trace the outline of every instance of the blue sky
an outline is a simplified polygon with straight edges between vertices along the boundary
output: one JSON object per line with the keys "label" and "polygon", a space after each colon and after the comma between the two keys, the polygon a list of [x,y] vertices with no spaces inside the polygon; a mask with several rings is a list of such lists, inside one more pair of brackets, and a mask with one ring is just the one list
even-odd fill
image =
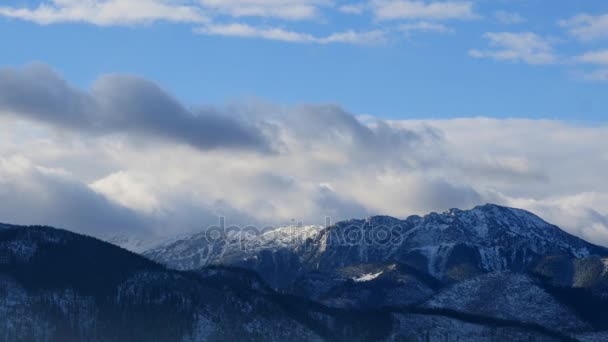
{"label": "blue sky", "polygon": [[[158,0],[122,1],[124,7],[112,7],[112,1],[107,2],[105,11],[90,9],[105,1],[4,1],[0,7],[0,39],[4,44],[0,66],[19,66],[34,61],[47,63],[57,70],[70,82],[82,87],[89,87],[99,75],[116,72],[136,74],[157,82],[187,104],[222,103],[254,98],[285,104],[314,103],[335,103],[355,113],[394,119],[415,118],[445,118],[471,116],[545,118],[592,122],[604,121],[608,104],[608,52],[591,60],[580,57],[586,54],[608,51],[608,3],[600,0],[590,1],[372,1],[368,2],[297,0],[162,1]],[[354,31],[354,37],[322,41],[333,34]],[[126,8],[132,15],[121,13]]]}

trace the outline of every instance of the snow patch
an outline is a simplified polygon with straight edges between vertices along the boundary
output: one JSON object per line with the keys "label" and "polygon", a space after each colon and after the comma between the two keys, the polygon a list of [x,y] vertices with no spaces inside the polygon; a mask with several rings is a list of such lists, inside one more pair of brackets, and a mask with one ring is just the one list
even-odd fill
{"label": "snow patch", "polygon": [[378,273],[371,273],[365,274],[361,276],[353,278],[354,281],[357,282],[365,282],[373,280],[377,278],[384,273],[381,271]]}

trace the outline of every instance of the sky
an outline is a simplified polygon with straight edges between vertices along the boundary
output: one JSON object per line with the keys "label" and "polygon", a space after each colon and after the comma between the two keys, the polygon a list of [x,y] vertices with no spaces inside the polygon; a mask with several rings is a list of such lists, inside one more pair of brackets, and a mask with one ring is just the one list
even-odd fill
{"label": "sky", "polygon": [[308,224],[380,214],[402,217],[492,202],[531,210],[572,233],[599,244],[608,245],[608,184],[604,175],[608,165],[608,115],[608,4],[604,1],[532,1],[280,0],[19,0],[0,3],[0,179],[0,221],[22,224],[49,224],[99,236],[108,234],[169,235],[205,229],[223,215],[232,224],[281,225],[295,219]]}
{"label": "sky", "polygon": [[467,116],[546,118],[602,122],[608,99],[605,95],[608,78],[607,3],[601,0],[575,1],[506,0],[444,1],[364,0],[359,2],[323,0],[197,0],[45,1],[17,0],[0,4],[0,38],[4,43],[0,64],[18,66],[35,60],[49,63],[73,83],[88,88],[100,74],[123,72],[144,76],[161,84],[187,104],[222,103],[249,97],[258,97],[282,104],[325,103],[339,104],[351,111],[387,118],[443,118]]}

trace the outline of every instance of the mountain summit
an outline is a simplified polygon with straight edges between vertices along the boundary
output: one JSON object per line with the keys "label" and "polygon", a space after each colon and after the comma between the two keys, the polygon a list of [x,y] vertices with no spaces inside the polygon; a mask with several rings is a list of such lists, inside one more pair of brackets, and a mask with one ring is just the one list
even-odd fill
{"label": "mountain summit", "polygon": [[[258,271],[274,285],[283,286],[304,272],[329,270],[362,264],[395,262],[409,266],[444,282],[463,279],[478,274],[497,271],[508,271],[523,272],[549,256],[561,256],[571,258],[583,258],[591,256],[608,256],[608,249],[587,242],[568,233],[527,211],[490,204],[467,210],[452,209],[440,214],[434,212],[423,217],[413,216],[403,220],[387,216],[376,216],[361,220],[347,220],[323,229],[311,227],[302,228],[301,238],[294,238],[297,229],[279,229],[269,234],[262,234],[241,239],[235,238],[209,241],[200,234],[178,240],[147,251],[143,254],[168,266],[180,269],[194,269],[213,264],[240,266]],[[282,279],[277,279],[277,273],[282,274]]]}

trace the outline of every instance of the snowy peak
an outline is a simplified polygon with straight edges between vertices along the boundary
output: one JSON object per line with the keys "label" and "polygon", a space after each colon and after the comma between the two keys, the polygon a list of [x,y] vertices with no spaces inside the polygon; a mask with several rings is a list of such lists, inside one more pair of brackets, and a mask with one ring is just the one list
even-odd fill
{"label": "snowy peak", "polygon": [[101,240],[107,242],[125,249],[135,253],[142,253],[161,244],[165,243],[170,239],[159,237],[146,238],[123,234],[116,235],[107,235],[99,237]]}
{"label": "snowy peak", "polygon": [[422,270],[439,279],[453,281],[488,272],[509,270],[519,272],[527,270],[545,256],[560,255],[575,258],[583,258],[591,255],[608,256],[608,250],[586,242],[550,224],[528,211],[489,204],[467,210],[452,209],[442,213],[431,213],[422,217],[412,216],[404,220],[383,216],[376,216],[361,220],[353,220],[341,222],[321,232],[316,239],[316,245],[306,259],[319,269],[328,269],[361,263],[400,262]]}
{"label": "snowy peak", "polygon": [[327,228],[317,227],[285,227],[253,235],[222,236],[210,242],[204,232],[164,244],[143,253],[149,258],[177,269],[197,269],[209,265],[225,265],[242,267],[258,272],[274,287],[283,286],[307,271],[329,272],[345,267],[363,264],[376,264],[397,263],[407,265],[438,279],[449,282],[489,272],[500,271],[525,272],[547,256],[563,256],[569,258],[583,258],[594,255],[608,258],[608,250],[586,242],[561,230],[528,211],[488,204],[468,210],[451,209],[443,213],[433,213],[423,216],[411,216],[404,220],[388,216],[374,216],[361,220],[356,219],[339,222]]}

